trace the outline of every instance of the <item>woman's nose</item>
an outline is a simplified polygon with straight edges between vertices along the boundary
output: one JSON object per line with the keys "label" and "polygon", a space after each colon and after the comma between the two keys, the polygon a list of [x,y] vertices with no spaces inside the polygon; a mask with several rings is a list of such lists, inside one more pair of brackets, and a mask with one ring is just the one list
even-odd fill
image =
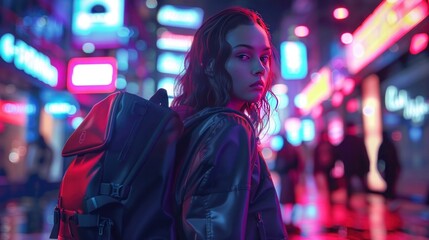
{"label": "woman's nose", "polygon": [[261,75],[265,73],[266,70],[264,64],[261,62],[262,61],[258,59],[254,61],[253,68],[253,74],[257,74]]}

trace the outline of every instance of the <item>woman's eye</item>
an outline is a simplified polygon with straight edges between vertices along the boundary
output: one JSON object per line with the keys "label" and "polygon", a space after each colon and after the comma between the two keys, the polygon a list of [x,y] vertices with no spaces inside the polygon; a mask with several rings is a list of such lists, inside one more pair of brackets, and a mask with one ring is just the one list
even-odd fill
{"label": "woman's eye", "polygon": [[249,56],[244,54],[240,54],[239,56],[238,54],[238,58],[242,60],[247,60],[251,58]]}
{"label": "woman's eye", "polygon": [[270,56],[266,55],[267,56],[263,56],[260,58],[261,62],[265,63],[269,63],[268,62],[270,58]]}

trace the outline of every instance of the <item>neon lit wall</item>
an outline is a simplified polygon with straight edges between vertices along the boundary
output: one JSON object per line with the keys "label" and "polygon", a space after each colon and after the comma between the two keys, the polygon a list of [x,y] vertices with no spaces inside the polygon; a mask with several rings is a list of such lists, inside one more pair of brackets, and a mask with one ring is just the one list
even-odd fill
{"label": "neon lit wall", "polygon": [[385,183],[379,173],[377,169],[377,159],[378,149],[381,143],[382,139],[382,119],[381,114],[380,91],[379,78],[375,75],[371,75],[362,81],[362,99],[363,127],[366,147],[370,161],[370,171],[368,175],[368,184],[370,189],[375,190],[383,190],[385,187]]}

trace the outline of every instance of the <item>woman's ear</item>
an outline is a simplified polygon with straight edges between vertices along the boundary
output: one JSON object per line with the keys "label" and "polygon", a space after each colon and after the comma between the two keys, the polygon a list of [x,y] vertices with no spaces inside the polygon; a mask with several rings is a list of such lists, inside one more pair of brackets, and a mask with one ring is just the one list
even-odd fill
{"label": "woman's ear", "polygon": [[214,77],[214,61],[212,58],[207,65],[204,70],[205,74],[209,77]]}

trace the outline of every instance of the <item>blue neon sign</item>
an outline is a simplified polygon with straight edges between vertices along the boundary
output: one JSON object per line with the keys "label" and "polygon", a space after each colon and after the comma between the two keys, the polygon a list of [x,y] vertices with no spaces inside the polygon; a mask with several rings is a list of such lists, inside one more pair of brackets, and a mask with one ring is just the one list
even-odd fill
{"label": "blue neon sign", "polygon": [[116,31],[123,26],[124,18],[124,0],[93,0],[89,1],[85,0],[75,0],[74,2],[72,24],[72,30],[73,34],[80,36],[81,35],[85,36],[90,34],[96,31],[102,32],[111,31]]}
{"label": "blue neon sign", "polygon": [[301,42],[296,41],[294,42],[286,41],[281,43],[280,47],[280,51],[281,59],[280,57],[281,67],[281,74],[283,78],[287,80],[291,80],[302,79],[306,77],[308,69],[307,58],[307,52],[305,44]]}
{"label": "blue neon sign", "polygon": [[0,57],[6,62],[14,64],[16,68],[22,70],[27,74],[39,80],[44,83],[54,87],[58,86],[58,72],[57,68],[52,65],[49,57],[38,51],[34,48],[30,46],[26,43],[20,40],[15,41],[15,37],[11,33],[7,33],[0,37]]}
{"label": "blue neon sign", "polygon": [[163,5],[159,10],[157,15],[157,19],[159,23],[165,26],[179,27],[183,28],[196,29],[202,24],[204,12],[201,8],[195,7],[178,7],[170,5]]}

